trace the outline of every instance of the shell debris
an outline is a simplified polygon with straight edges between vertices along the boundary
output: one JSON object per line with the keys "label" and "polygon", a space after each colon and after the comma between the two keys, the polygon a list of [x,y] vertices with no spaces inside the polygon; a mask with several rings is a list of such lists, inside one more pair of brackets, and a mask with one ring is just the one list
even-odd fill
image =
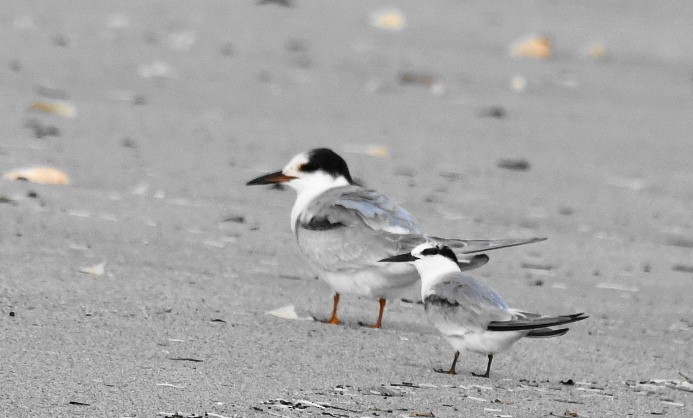
{"label": "shell debris", "polygon": [[511,46],[511,55],[514,57],[526,58],[545,59],[550,58],[553,54],[552,42],[546,35],[532,35],[513,42]]}
{"label": "shell debris", "polygon": [[70,184],[70,179],[68,175],[62,171],[51,167],[43,166],[16,169],[8,172],[3,175],[3,179],[14,180],[20,180],[27,181],[38,184],[57,185],[66,185]]}

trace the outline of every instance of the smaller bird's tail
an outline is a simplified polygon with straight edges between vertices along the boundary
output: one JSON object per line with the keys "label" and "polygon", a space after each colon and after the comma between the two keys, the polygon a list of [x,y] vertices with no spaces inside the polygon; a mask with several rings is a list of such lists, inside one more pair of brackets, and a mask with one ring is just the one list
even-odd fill
{"label": "smaller bird's tail", "polygon": [[566,324],[583,320],[588,318],[589,316],[583,313],[576,313],[578,314],[565,315],[553,317],[535,317],[531,316],[523,317],[507,321],[493,321],[488,325],[487,330],[492,331],[510,331],[531,330],[535,330]]}
{"label": "smaller bird's tail", "polygon": [[546,338],[558,336],[561,336],[567,333],[569,329],[568,328],[556,329],[556,330],[549,328],[541,328],[539,329],[531,330],[527,335],[528,338]]}

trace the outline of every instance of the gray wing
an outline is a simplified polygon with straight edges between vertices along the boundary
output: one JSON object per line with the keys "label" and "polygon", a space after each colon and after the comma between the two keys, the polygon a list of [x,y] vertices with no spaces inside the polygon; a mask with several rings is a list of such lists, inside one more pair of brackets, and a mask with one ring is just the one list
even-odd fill
{"label": "gray wing", "polygon": [[537,237],[525,239],[509,239],[487,240],[472,240],[450,239],[435,237],[428,237],[432,240],[446,245],[453,249],[456,254],[469,254],[510,247],[533,243],[540,242],[546,240],[547,238],[541,238]]}
{"label": "gray wing", "polygon": [[405,210],[388,197],[356,186],[347,186],[329,190],[312,201],[297,220],[295,231],[299,247],[305,256],[316,266],[327,271],[342,271],[357,270],[365,267],[379,265],[380,259],[407,252],[425,240],[420,234],[416,220]]}
{"label": "gray wing", "polygon": [[506,301],[499,295],[487,286],[471,277],[461,273],[455,273],[432,287],[431,291],[426,294],[424,300],[425,308],[431,319],[442,332],[447,335],[454,335],[456,331],[462,327],[469,329],[485,330],[490,322],[497,321],[506,321],[511,320],[513,316]]}
{"label": "gray wing", "polygon": [[412,215],[387,196],[372,190],[365,189],[355,186],[350,186],[348,190],[344,190],[334,204],[347,210],[352,211],[366,224],[375,230],[389,232],[397,234],[422,234],[416,220]]}

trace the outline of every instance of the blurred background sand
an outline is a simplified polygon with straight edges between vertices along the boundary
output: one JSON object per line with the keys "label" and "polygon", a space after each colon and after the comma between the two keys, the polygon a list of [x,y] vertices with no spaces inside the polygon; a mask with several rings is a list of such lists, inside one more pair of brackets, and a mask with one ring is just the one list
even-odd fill
{"label": "blurred background sand", "polygon": [[[178,1],[101,3],[7,0],[0,11],[1,175],[23,167],[48,166],[69,176],[69,186],[0,180],[0,382],[0,416],[208,416],[308,416],[326,413],[336,416],[571,416],[644,415],[690,416],[693,400],[684,376],[693,377],[690,346],[693,339],[693,164],[693,6],[688,2],[399,2],[295,0],[286,5],[276,1]],[[469,238],[548,236],[548,242],[493,253],[490,264],[475,272],[516,306],[551,313],[586,311],[592,316],[561,339],[524,342],[496,358],[490,381],[470,377],[486,363],[480,356],[462,355],[459,377],[432,374],[432,367],[448,366],[452,351],[423,317],[420,305],[392,300],[381,332],[357,327],[358,321],[375,319],[375,302],[349,297],[341,307],[348,326],[331,328],[313,321],[288,321],[264,313],[291,304],[301,315],[327,316],[332,294],[299,257],[288,223],[293,192],[245,188],[245,182],[263,172],[280,169],[296,152],[327,145],[345,157],[356,179],[391,196],[416,215],[428,234]],[[405,299],[416,300],[416,288]]]}

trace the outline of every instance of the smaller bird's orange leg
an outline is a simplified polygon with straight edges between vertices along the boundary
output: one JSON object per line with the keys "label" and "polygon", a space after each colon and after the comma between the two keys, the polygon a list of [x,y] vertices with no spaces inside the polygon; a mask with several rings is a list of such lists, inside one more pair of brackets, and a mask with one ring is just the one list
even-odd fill
{"label": "smaller bird's orange leg", "polygon": [[384,298],[380,298],[379,301],[379,313],[378,318],[376,322],[372,327],[378,329],[382,327],[382,320],[386,303],[386,299]]}
{"label": "smaller bird's orange leg", "polygon": [[329,324],[338,325],[342,322],[339,320],[337,312],[340,299],[340,295],[339,293],[335,293],[333,299],[333,307],[332,314],[331,318],[326,322]]}

